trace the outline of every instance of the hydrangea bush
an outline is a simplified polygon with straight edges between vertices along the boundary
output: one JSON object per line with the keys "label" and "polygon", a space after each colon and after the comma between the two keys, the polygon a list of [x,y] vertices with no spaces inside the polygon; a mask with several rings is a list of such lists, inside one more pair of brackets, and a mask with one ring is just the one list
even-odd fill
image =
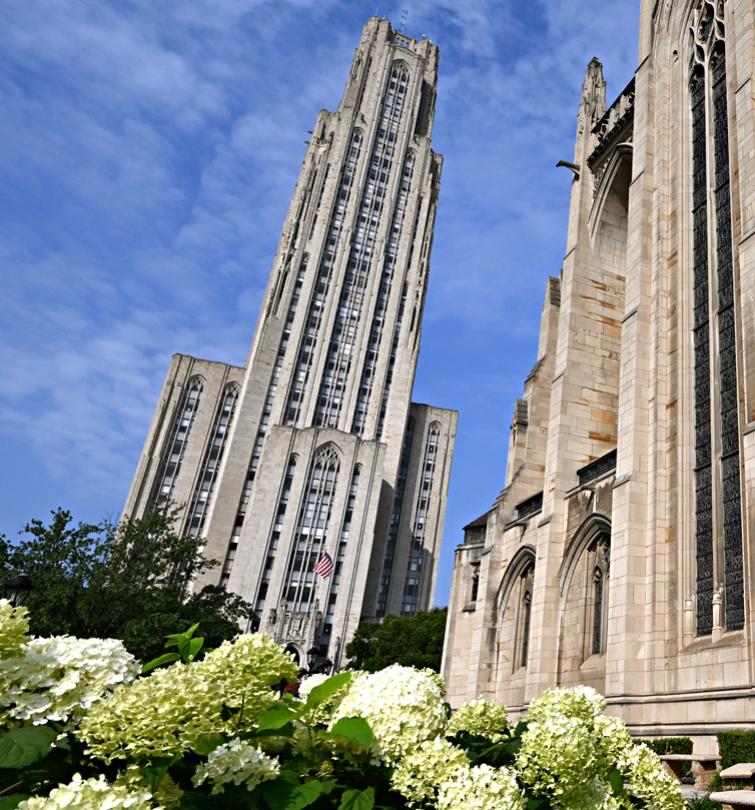
{"label": "hydrangea bush", "polygon": [[193,654],[137,677],[136,665],[115,641],[28,638],[24,612],[0,602],[0,708],[5,729],[0,732],[1,807],[159,810],[175,808],[254,808],[258,810],[363,810],[401,808],[424,810],[618,810],[642,806],[651,810],[683,810],[679,788],[650,749],[634,743],[620,720],[604,715],[605,701],[596,691],[583,687],[549,690],[532,702],[527,717],[512,727],[503,707],[484,697],[468,702],[453,713],[445,702],[441,679],[433,672],[394,665],[377,673],[344,673],[305,680],[296,698],[282,688],[297,678],[297,667],[286,653],[263,634],[243,635],[196,660]]}

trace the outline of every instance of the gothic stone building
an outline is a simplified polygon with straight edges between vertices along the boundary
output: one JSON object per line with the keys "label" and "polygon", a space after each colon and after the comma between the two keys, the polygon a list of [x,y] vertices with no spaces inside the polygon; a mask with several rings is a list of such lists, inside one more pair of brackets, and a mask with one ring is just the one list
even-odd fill
{"label": "gothic stone building", "polygon": [[443,667],[453,703],[480,694],[492,696],[518,711],[546,687],[583,683],[597,688],[638,734],[701,734],[755,724],[755,295],[755,6],[751,0],[641,0],[639,65],[629,85],[607,109],[601,65],[596,59],[588,66],[579,109],[570,208],[567,250],[560,276],[547,282],[537,359],[513,412],[505,484],[491,509],[467,527],[457,552]]}
{"label": "gothic stone building", "polygon": [[[439,48],[427,40],[415,41],[393,30],[387,21],[374,18],[365,25],[337,112],[319,112],[284,225],[247,363],[242,368],[177,354],[171,363],[124,511],[135,518],[159,507],[165,498],[182,505],[179,530],[204,537],[206,555],[222,563],[195,585],[223,584],[254,604],[261,619],[260,629],[296,649],[303,664],[313,645],[338,665],[360,618],[425,610],[432,602],[457,418],[456,412],[410,402],[418,354],[442,161],[431,149]],[[334,566],[331,577],[314,570],[327,553]]]}

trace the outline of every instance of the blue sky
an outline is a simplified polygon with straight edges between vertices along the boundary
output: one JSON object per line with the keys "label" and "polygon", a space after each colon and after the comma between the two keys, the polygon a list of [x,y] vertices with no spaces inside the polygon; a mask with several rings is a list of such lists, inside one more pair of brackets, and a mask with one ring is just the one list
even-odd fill
{"label": "blue sky", "polygon": [[547,277],[558,273],[564,249],[570,175],[553,164],[572,157],[577,105],[584,68],[594,54],[603,60],[611,99],[623,88],[635,69],[638,0],[399,0],[275,0],[7,0],[0,10],[0,261],[4,315],[0,323],[0,447],[1,453],[0,530],[13,538],[25,522],[62,505],[83,521],[119,515],[171,354],[177,351],[241,365],[245,358],[285,212],[318,109],[336,108],[363,22],[375,13],[398,21],[407,8],[406,34],[429,37],[442,48],[434,144],[445,160],[415,399],[461,411],[436,602],[446,604],[454,549],[464,524],[488,508],[502,485],[511,408],[535,359],[539,313]]}

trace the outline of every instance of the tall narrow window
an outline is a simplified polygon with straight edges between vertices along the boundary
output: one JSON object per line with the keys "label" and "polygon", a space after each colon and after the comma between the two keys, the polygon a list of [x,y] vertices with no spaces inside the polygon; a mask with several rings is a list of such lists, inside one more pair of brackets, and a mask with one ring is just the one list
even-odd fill
{"label": "tall narrow window", "polygon": [[410,615],[417,611],[422,595],[422,575],[426,553],[425,548],[425,540],[430,509],[430,503],[438,457],[440,434],[440,425],[436,422],[432,422],[429,429],[423,455],[419,490],[416,501],[411,543],[407,568],[402,607],[402,615]]}
{"label": "tall narrow window", "polygon": [[155,508],[160,508],[169,501],[172,496],[181,467],[186,447],[195,418],[203,388],[201,380],[197,377],[193,377],[190,381],[185,391],[178,411],[175,417],[160,468],[158,472],[150,499],[150,511]]}
{"label": "tall narrow window", "polygon": [[725,52],[723,42],[717,42],[711,58],[711,69],[714,127],[716,232],[716,257],[718,288],[718,318],[721,430],[721,465],[723,520],[725,626],[727,630],[742,629],[744,621],[739,432],[736,338],[734,299],[730,184],[728,118]]}
{"label": "tall narrow window", "polygon": [[[695,450],[697,635],[709,635],[713,628],[713,591],[718,586],[723,586],[726,630],[742,629],[744,623],[738,396],[730,185],[728,116],[724,16],[724,0],[700,0],[695,8],[691,32],[693,59],[690,87],[692,112],[692,206],[694,286],[695,412]],[[712,415],[714,407],[720,427],[720,456],[713,465]],[[721,502],[722,526],[714,522],[713,498]],[[714,560],[722,544],[723,569],[716,574]],[[717,387],[711,387],[712,370],[718,368]],[[712,258],[714,297],[710,294]],[[718,334],[716,344],[711,343],[711,332]],[[718,350],[717,358],[712,357],[712,345]],[[712,200],[714,216],[708,214]]]}
{"label": "tall narrow window", "polygon": [[362,371],[351,431],[363,435],[370,398],[373,388],[380,346],[384,329],[386,312],[390,298],[400,243],[415,161],[414,153],[410,151],[406,156],[402,172],[399,191],[386,244],[382,275],[376,303],[373,313],[367,352]]}
{"label": "tall narrow window", "polygon": [[692,112],[693,211],[692,215],[693,233],[693,263],[694,308],[693,325],[694,347],[695,419],[695,463],[697,595],[697,631],[699,635],[710,634],[712,627],[713,564],[712,524],[713,518],[712,495],[710,381],[709,295],[708,266],[706,133],[705,88],[705,71],[699,65],[693,74],[691,86]]}
{"label": "tall narrow window", "polygon": [[230,384],[225,390],[213,424],[210,440],[203,459],[191,504],[187,521],[187,530],[190,535],[195,536],[201,534],[213,492],[214,486],[227,441],[227,437],[234,413],[239,392],[238,385]]}
{"label": "tall narrow window", "polygon": [[528,663],[531,619],[532,595],[534,572],[534,562],[529,562],[520,575],[520,601],[517,634],[518,654],[516,658],[519,667],[526,667]]}
{"label": "tall narrow window", "polygon": [[304,392],[318,339],[325,303],[331,280],[331,276],[337,253],[337,249],[344,227],[345,214],[348,209],[363,143],[363,132],[356,128],[352,134],[341,172],[333,208],[327,230],[318,267],[316,279],[310,299],[302,338],[299,346],[287,397],[284,419],[286,425],[294,425],[299,416],[304,397]]}
{"label": "tall narrow window", "polygon": [[[267,544],[265,563],[255,605],[255,609],[259,612],[263,610],[275,559],[283,526],[284,517],[287,511],[297,462],[297,458],[294,454],[289,461],[280,494],[272,531]],[[234,548],[233,542],[230,547]]]}
{"label": "tall narrow window", "polygon": [[324,618],[320,644],[327,647],[331,639],[333,621],[344,561],[351,531],[361,471],[361,467],[357,465],[353,472],[340,534],[333,575],[330,584],[327,605]]}
{"label": "tall narrow window", "polygon": [[609,566],[610,556],[610,545],[607,537],[602,536],[593,549],[594,559],[591,607],[592,611],[591,636],[591,654],[598,655],[605,651],[606,635],[605,629],[607,613]]}
{"label": "tall narrow window", "polygon": [[384,555],[379,589],[376,606],[376,616],[382,618],[385,614],[392,576],[393,565],[404,500],[410,457],[414,439],[415,423],[414,419],[409,415],[406,426],[401,454],[387,541]]}
{"label": "tall narrow window", "polygon": [[338,453],[329,444],[317,452],[310,470],[299,513],[285,579],[283,597],[290,612],[309,612],[315,598],[316,582],[315,566],[325,548],[340,464]]}
{"label": "tall narrow window", "polygon": [[[387,191],[393,169],[395,148],[408,88],[409,72],[404,63],[396,62],[393,67],[382,101],[377,133],[371,149],[367,176],[357,211],[346,269],[316,405],[314,421],[317,426],[337,427],[348,377],[350,372],[353,352],[365,300],[368,294],[368,282],[373,261],[376,238]],[[402,222],[403,218],[402,196],[399,192],[395,209]],[[394,215],[392,225],[396,224]]]}

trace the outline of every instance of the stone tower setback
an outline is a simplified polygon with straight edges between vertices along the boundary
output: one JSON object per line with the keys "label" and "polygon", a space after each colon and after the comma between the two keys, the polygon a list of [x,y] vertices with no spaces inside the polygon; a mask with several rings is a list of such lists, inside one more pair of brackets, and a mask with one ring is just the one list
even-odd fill
{"label": "stone tower setback", "polygon": [[[255,604],[264,631],[296,647],[303,659],[308,648],[319,645],[337,665],[344,661],[344,648],[361,618],[427,609],[432,600],[457,416],[452,411],[411,403],[443,159],[431,150],[439,48],[426,39],[416,41],[394,31],[386,20],[371,18],[364,27],[338,109],[318,113],[286,219],[244,369],[178,356],[173,360],[124,513],[139,517],[167,497],[184,505],[181,529],[205,537],[207,555],[222,564],[196,585],[219,582]],[[323,578],[312,570],[326,553],[334,561],[333,575]]]}

